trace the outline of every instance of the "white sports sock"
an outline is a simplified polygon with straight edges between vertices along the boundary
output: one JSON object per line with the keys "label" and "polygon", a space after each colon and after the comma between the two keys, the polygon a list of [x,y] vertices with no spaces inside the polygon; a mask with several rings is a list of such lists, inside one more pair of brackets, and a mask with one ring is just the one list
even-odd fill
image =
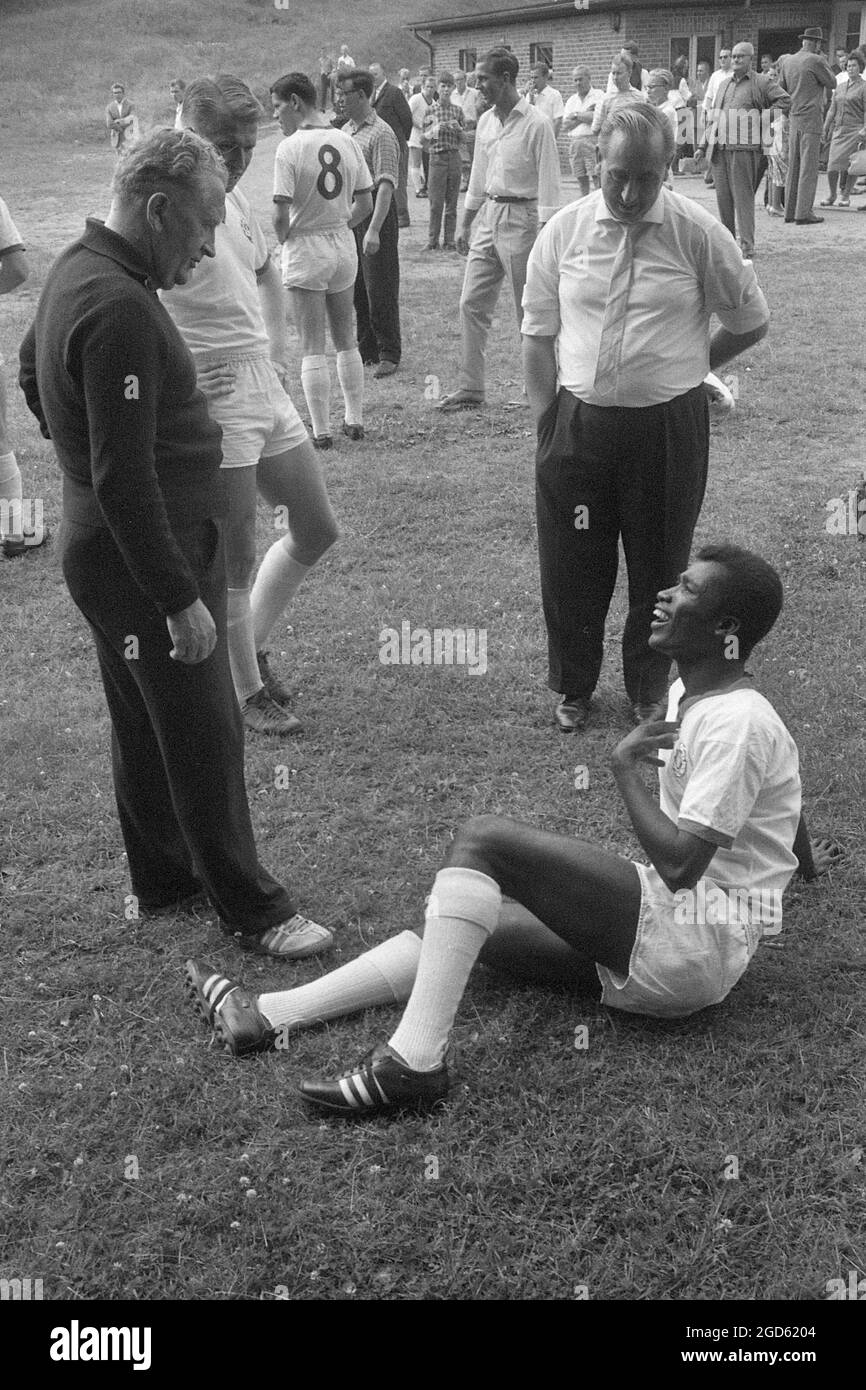
{"label": "white sports sock", "polygon": [[485,942],[498,926],[502,900],[499,886],[486,874],[467,868],[445,868],[438,873],[428,904],[417,976],[407,1007],[390,1044],[413,1070],[423,1071],[435,1069],[443,1060],[456,1013],[472,968]]}
{"label": "white sports sock", "polygon": [[346,423],[363,425],[364,375],[363,363],[359,349],[355,348],[337,353],[336,362],[338,380],[344,397],[344,411]]}
{"label": "white sports sock", "polygon": [[422,942],[414,932],[404,931],[345,965],[308,984],[277,993],[264,994],[258,997],[258,1008],[274,1028],[303,1028],[369,1007],[396,1002],[403,1003],[408,999],[415,979]]}
{"label": "white sports sock", "polygon": [[330,434],[330,399],[331,383],[329,366],[327,358],[323,356],[303,356],[301,367],[301,382],[311,419],[314,434],[318,436]]}
{"label": "white sports sock", "polygon": [[236,695],[241,706],[263,686],[258,667],[253,633],[250,588],[228,588],[227,635],[230,664]]}
{"label": "white sports sock", "polygon": [[263,651],[273,626],[285,610],[306,575],[312,567],[296,560],[290,553],[292,542],[290,535],[284,535],[273,543],[262,558],[251,593],[252,620],[255,652]]}
{"label": "white sports sock", "polygon": [[[0,456],[0,500],[11,504],[8,508],[8,528],[2,534],[10,539],[18,540],[22,539],[22,525],[20,504],[23,495],[21,474],[14,451]],[[16,530],[16,521],[20,524]]]}

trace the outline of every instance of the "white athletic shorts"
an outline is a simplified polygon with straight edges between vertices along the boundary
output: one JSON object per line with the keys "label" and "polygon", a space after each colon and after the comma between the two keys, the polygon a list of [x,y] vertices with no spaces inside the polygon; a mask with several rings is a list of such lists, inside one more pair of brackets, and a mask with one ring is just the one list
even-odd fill
{"label": "white athletic shorts", "polygon": [[[629,1012],[667,1018],[683,1017],[722,1001],[744,973],[760,941],[762,927],[751,925],[746,907],[730,914],[738,919],[721,926],[707,923],[681,924],[675,920],[676,899],[653,867],[635,862],[641,882],[641,905],[635,941],[630,958],[627,978],[602,965],[595,966],[603,988],[602,1004]],[[717,888],[710,879],[703,879],[706,891]]]}
{"label": "white athletic shorts", "polygon": [[236,373],[234,388],[229,394],[207,399],[209,415],[222,427],[223,468],[247,467],[258,463],[259,459],[271,457],[292,450],[308,438],[308,433],[290,397],[283,387],[269,358],[261,355],[240,354],[220,359],[220,365],[229,365]]}
{"label": "white athletic shorts", "polygon": [[282,246],[282,282],[285,287],[312,290],[334,294],[345,290],[354,285],[357,274],[358,261],[355,237],[347,225],[330,231],[302,233],[290,237]]}

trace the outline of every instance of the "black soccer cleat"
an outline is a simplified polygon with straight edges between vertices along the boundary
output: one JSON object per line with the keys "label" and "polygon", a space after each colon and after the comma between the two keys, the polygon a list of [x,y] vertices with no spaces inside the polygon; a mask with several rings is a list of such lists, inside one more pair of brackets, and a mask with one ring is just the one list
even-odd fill
{"label": "black soccer cleat", "polygon": [[332,1113],[350,1117],[356,1117],[403,1110],[427,1110],[446,1098],[449,1085],[448,1071],[444,1063],[430,1072],[413,1071],[388,1044],[380,1044],[372,1050],[356,1069],[333,1081],[322,1079],[302,1082],[299,1089],[302,1097],[310,1103]]}

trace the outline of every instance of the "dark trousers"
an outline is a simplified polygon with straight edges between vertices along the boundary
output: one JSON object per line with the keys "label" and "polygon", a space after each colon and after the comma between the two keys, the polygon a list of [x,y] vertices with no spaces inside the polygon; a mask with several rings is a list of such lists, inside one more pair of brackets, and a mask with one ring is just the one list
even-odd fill
{"label": "dark trousers", "polygon": [[430,154],[428,194],[430,201],[430,212],[428,239],[430,243],[438,243],[444,213],[444,243],[453,244],[455,240],[458,196],[460,191],[461,171],[460,153],[459,149]]}
{"label": "dark trousers", "polygon": [[394,198],[380,230],[380,249],[373,257],[362,252],[363,239],[370,222],[369,218],[354,229],[359,261],[354,293],[354,306],[356,311],[358,347],[364,362],[369,363],[385,360],[399,363],[401,356],[401,338],[399,308],[399,289],[398,222]]}
{"label": "dark trousers", "polygon": [[217,645],[208,660],[193,666],[170,659],[171,642],[165,620],[137,586],[107,530],[64,521],[62,530],[62,568],[70,593],[92,629],[112,725],[112,759],[115,794],[134,892],[143,906],[159,908],[204,887],[224,926],[233,932],[258,933],[291,917],[295,910],[285,889],[259,865],[244,782],[244,728],[230,673],[226,632],[226,586],[223,542],[219,525],[211,520],[175,533],[217,627]]}
{"label": "dark trousers", "polygon": [[821,118],[812,116],[799,117],[791,116],[788,123],[789,141],[789,156],[785,195],[785,221],[807,220],[812,215],[818,180],[821,139]]}
{"label": "dark trousers", "polygon": [[687,565],[692,537],[704,495],[708,464],[709,425],[707,395],[702,385],[662,405],[643,408],[598,407],[584,403],[563,388],[539,422],[536,470],[536,496],[542,599],[548,636],[549,686],[558,693],[588,698],[596,686],[603,658],[604,626],[618,570],[618,542],[621,535],[628,569],[628,613],[622,643],[625,689],[632,703],[647,703],[664,698],[671,661],[648,647],[651,617],[658,591],[672,584]]}
{"label": "dark trousers", "polygon": [[755,237],[755,196],[767,162],[760,149],[731,149],[715,146],[712,163],[720,221],[737,238],[744,256],[751,257],[754,251]]}
{"label": "dark trousers", "polygon": [[410,224],[407,184],[408,179],[409,157],[408,145],[403,141],[399,141],[400,151],[398,178],[398,184],[395,194],[397,210],[398,226],[407,228]]}

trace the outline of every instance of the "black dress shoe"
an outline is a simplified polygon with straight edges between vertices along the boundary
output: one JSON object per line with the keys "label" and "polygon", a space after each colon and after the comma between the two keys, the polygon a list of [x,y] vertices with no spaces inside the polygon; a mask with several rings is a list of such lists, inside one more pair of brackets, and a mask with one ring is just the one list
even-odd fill
{"label": "black dress shoe", "polygon": [[586,698],[562,695],[555,709],[555,719],[560,730],[564,733],[584,730],[588,723],[591,710],[590,700]]}
{"label": "black dress shoe", "polygon": [[795,225],[813,225],[823,223],[825,219],[822,217],[813,214],[806,218],[800,219],[795,219]]}
{"label": "black dress shoe", "polygon": [[636,725],[664,720],[667,712],[667,698],[654,702],[638,702],[633,705],[633,718]]}

